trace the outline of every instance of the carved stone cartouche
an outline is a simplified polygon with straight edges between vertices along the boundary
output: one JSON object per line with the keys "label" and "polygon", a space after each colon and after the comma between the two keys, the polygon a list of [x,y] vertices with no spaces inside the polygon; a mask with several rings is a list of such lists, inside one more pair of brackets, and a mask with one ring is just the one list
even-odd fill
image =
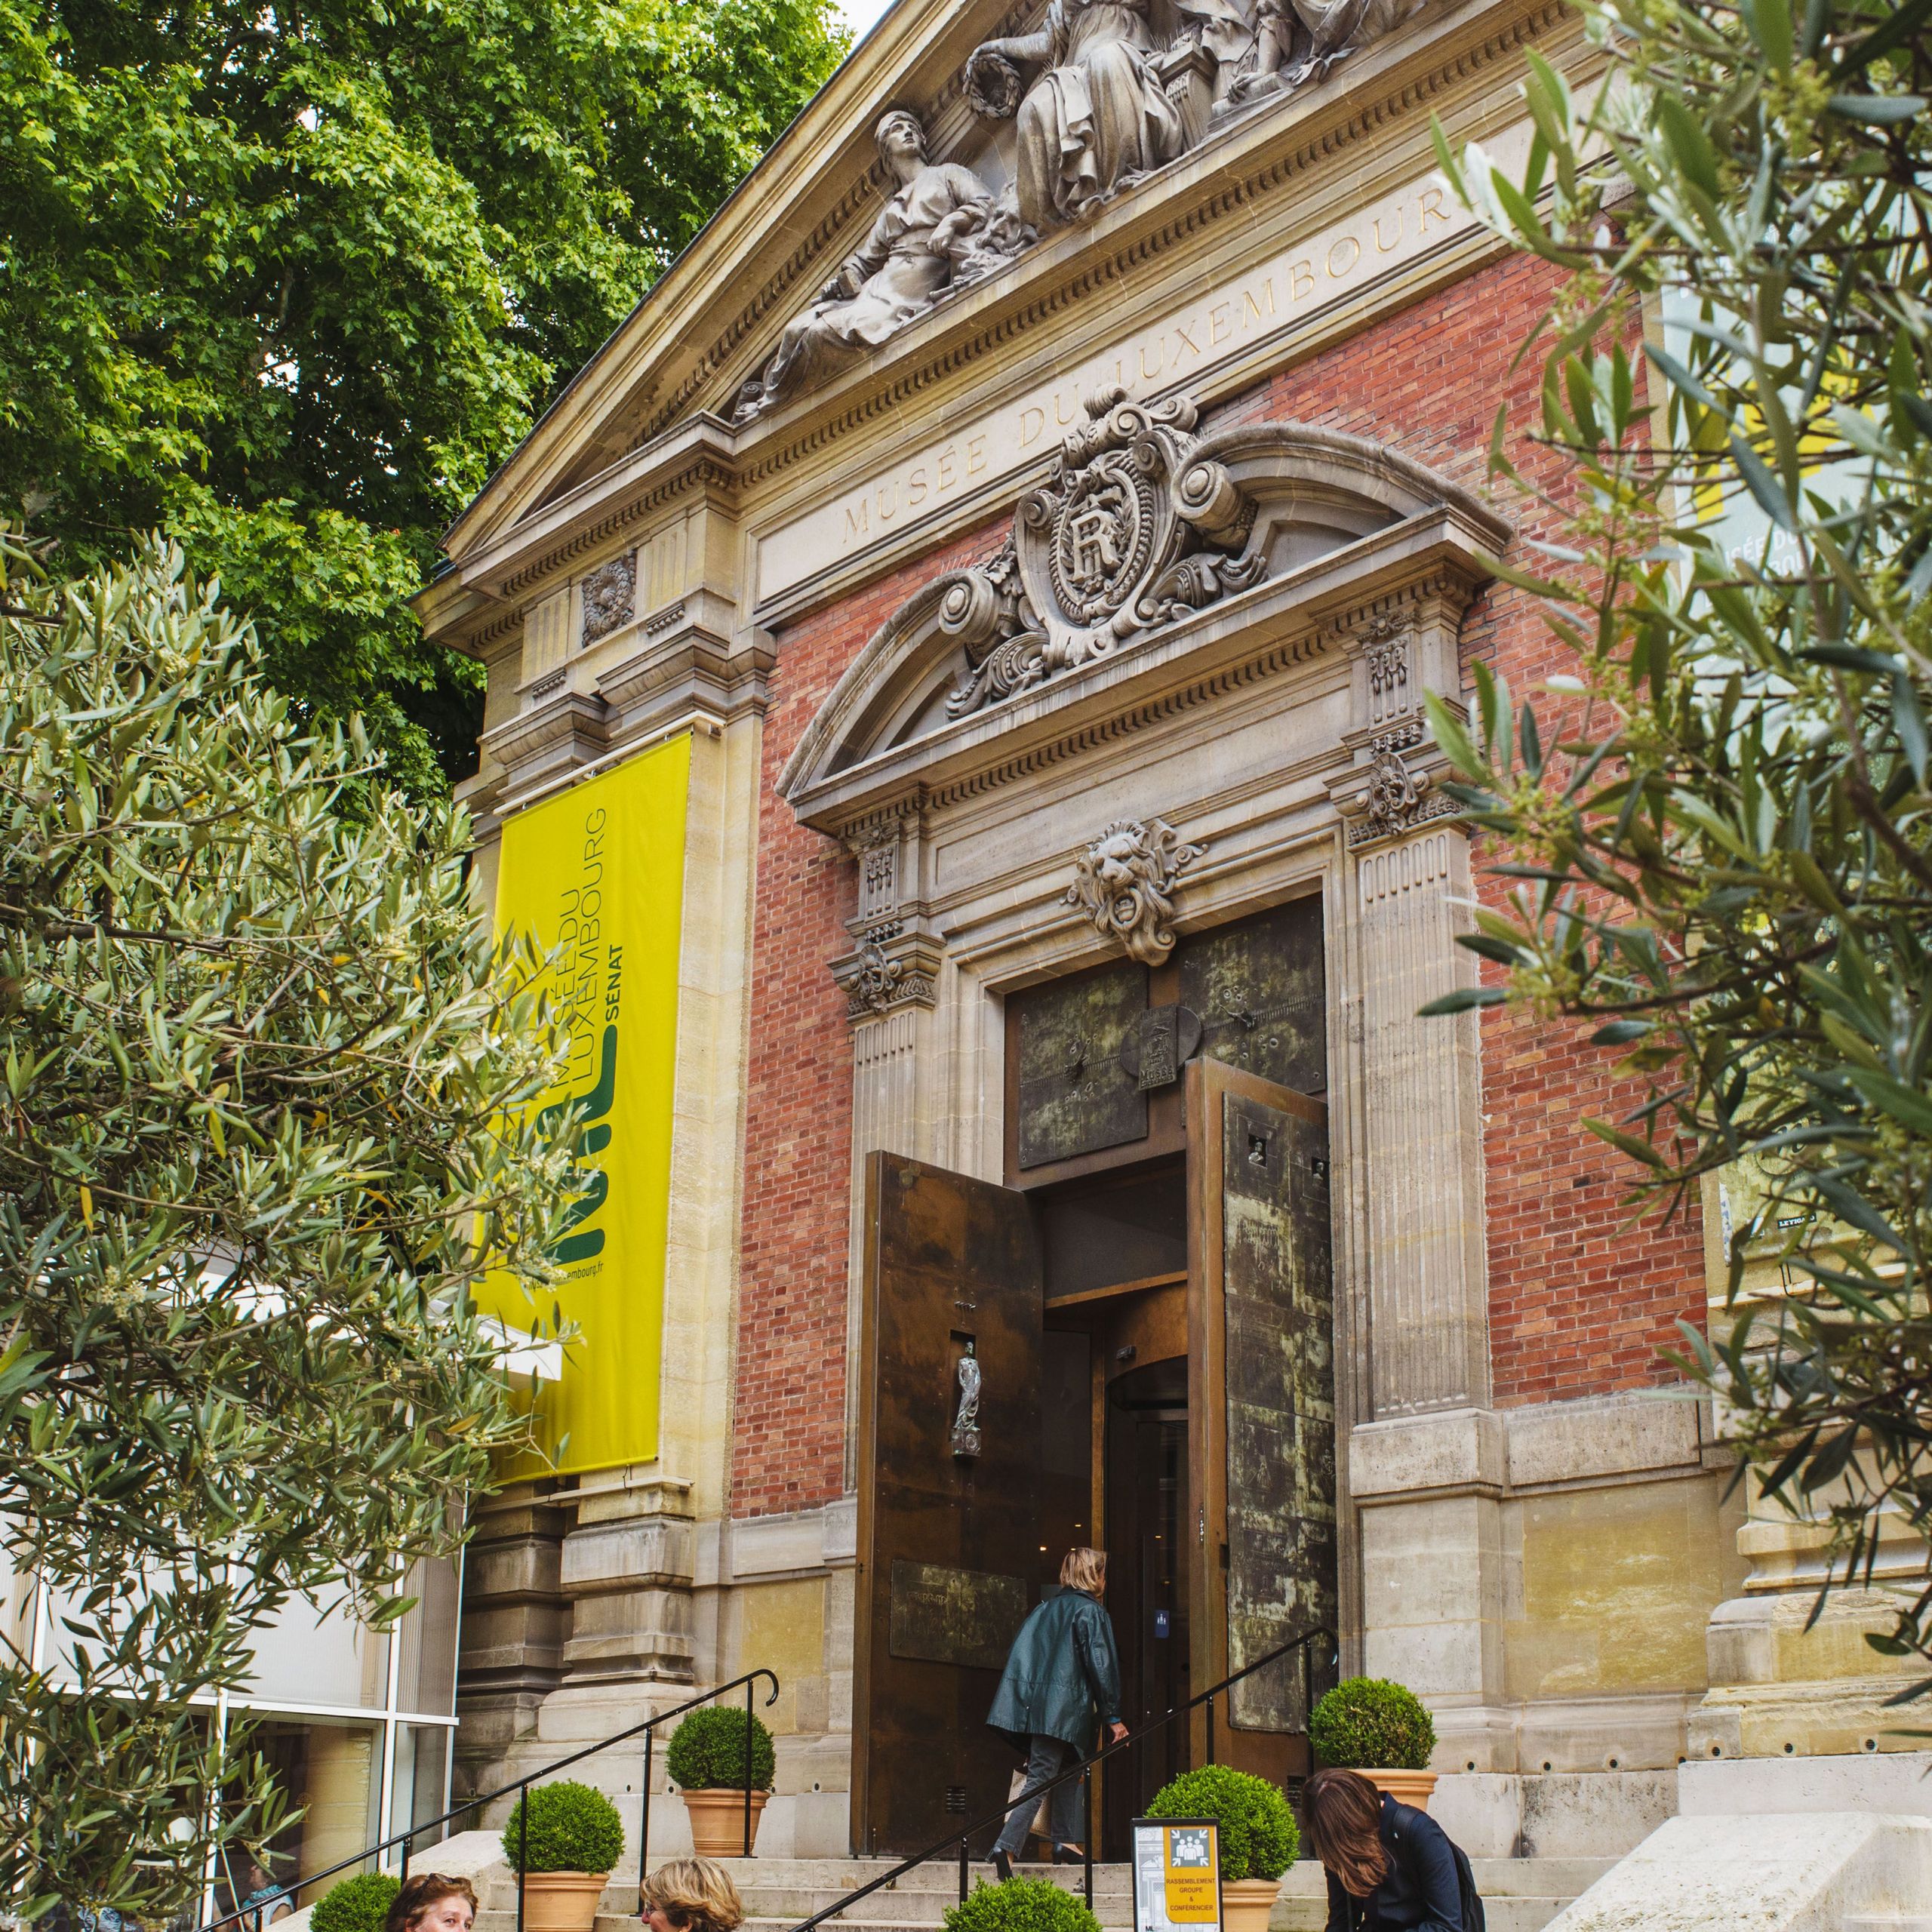
{"label": "carved stone cartouche", "polygon": [[1088,400],[1085,420],[1067,436],[1049,481],[1021,500],[1009,541],[992,559],[946,580],[940,605],[940,628],[961,640],[968,668],[946,702],[949,715],[961,716],[1008,699],[1059,672],[1107,654],[1124,639],[1258,583],[1266,572],[1265,555],[1240,554],[1254,523],[1254,508],[1218,463],[1196,459],[1195,406],[1183,396],[1149,408],[1132,403],[1116,388]]}
{"label": "carved stone cartouche", "polygon": [[1156,818],[1146,822],[1128,820],[1112,823],[1075,858],[1074,881],[1065,893],[1066,903],[1081,908],[1101,934],[1119,940],[1133,958],[1155,965],[1164,959],[1175,943],[1174,900],[1180,874],[1204,854],[1204,846],[1185,842],[1169,824]]}
{"label": "carved stone cartouche", "polygon": [[582,642],[587,647],[632,621],[634,614],[635,552],[628,552],[606,563],[586,575],[582,585]]}

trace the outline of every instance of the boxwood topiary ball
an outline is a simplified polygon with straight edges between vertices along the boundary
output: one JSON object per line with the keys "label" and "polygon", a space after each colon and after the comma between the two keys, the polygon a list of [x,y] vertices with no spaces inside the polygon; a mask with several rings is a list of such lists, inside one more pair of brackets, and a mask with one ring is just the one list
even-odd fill
{"label": "boxwood topiary ball", "polygon": [[1167,1819],[1207,1818],[1217,1821],[1220,1874],[1224,1882],[1252,1878],[1278,1879],[1294,1861],[1299,1847],[1299,1829],[1283,1793],[1269,1781],[1225,1766],[1208,1765],[1183,1774],[1164,1786],[1146,1809],[1146,1817]]}
{"label": "boxwood topiary ball", "polygon": [[331,1887],[315,1904],[310,1914],[311,1932],[381,1932],[388,1911],[400,1890],[399,1879],[389,1873],[377,1872],[346,1878]]}
{"label": "boxwood topiary ball", "polygon": [[982,1881],[965,1900],[946,1909],[943,1915],[946,1932],[1100,1932],[1098,1921],[1079,1896],[1045,1879],[1017,1876],[1004,1883],[991,1886]]}
{"label": "boxwood topiary ball", "polygon": [[1436,1742],[1432,1716],[1414,1694],[1401,1684],[1386,1680],[1357,1678],[1343,1681],[1321,1698],[1309,1719],[1309,1737],[1313,1749],[1327,1764],[1347,1768],[1426,1770]]}
{"label": "boxwood topiary ball", "polygon": [[755,1789],[770,1791],[774,1781],[775,1755],[771,1732],[755,1715],[738,1708],[713,1705],[693,1712],[680,1722],[671,1738],[666,1752],[667,1773],[671,1782],[683,1791],[743,1789],[746,1783],[745,1743],[748,1721],[751,1735],[751,1784]]}
{"label": "boxwood topiary ball", "polygon": [[511,1811],[501,1841],[512,1868],[529,1872],[575,1872],[608,1874],[616,1866],[623,1850],[623,1827],[617,1808],[602,1792],[580,1782],[560,1781],[532,1786]]}

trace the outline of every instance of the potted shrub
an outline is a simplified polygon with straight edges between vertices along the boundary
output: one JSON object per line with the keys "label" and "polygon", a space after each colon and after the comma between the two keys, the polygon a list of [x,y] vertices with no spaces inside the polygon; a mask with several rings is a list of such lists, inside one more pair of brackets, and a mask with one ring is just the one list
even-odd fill
{"label": "potted shrub", "polygon": [[623,1851],[623,1832],[617,1807],[600,1792],[580,1783],[560,1781],[530,1787],[511,1812],[501,1840],[512,1872],[523,1875],[525,1932],[592,1932],[601,1893]]}
{"label": "potted shrub", "polygon": [[1265,1932],[1283,1875],[1296,1858],[1300,1841],[1299,1827],[1281,1791],[1266,1780],[1224,1766],[1208,1765],[1182,1774],[1163,1787],[1146,1809],[1150,1818],[1211,1819],[1217,1822],[1223,1922],[1226,1932]]}
{"label": "potted shrub", "polygon": [[666,1751],[667,1776],[684,1798],[694,1851],[703,1857],[728,1857],[742,1856],[746,1847],[746,1752],[749,1737],[751,1793],[750,1841],[755,1844],[759,1821],[774,1781],[775,1757],[771,1732],[755,1715],[739,1709],[712,1705],[694,1711],[679,1722]]}
{"label": "potted shrub", "polygon": [[1046,1879],[1017,1875],[1003,1884],[989,1884],[981,1880],[966,1899],[943,1910],[945,1932],[1100,1932],[1098,1921],[1079,1895]]}
{"label": "potted shrub", "polygon": [[388,1872],[374,1872],[344,1878],[331,1887],[313,1906],[309,1916],[310,1932],[382,1932],[389,1907],[401,1890],[398,1878]]}
{"label": "potted shrub", "polygon": [[1437,1779],[1428,1767],[1436,1741],[1432,1717],[1417,1697],[1401,1684],[1385,1680],[1358,1677],[1343,1681],[1321,1698],[1310,1718],[1309,1736],[1314,1751],[1329,1765],[1355,1770],[1399,1801],[1426,1810]]}

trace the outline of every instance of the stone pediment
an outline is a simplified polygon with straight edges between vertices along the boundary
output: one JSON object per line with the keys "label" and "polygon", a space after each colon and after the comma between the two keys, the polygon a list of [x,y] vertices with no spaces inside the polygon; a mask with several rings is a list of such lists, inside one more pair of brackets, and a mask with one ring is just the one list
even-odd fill
{"label": "stone pediment", "polygon": [[983,563],[940,577],[906,600],[861,651],[805,731],[778,784],[804,822],[841,836],[881,814],[986,788],[1244,682],[1319,657],[1337,637],[1375,613],[1429,599],[1450,611],[1444,663],[1417,666],[1417,681],[1455,693],[1454,623],[1511,535],[1505,521],[1457,485],[1395,451],[1333,431],[1294,423],[1239,424],[1199,436],[1186,398],[1143,408],[1112,393],[1095,397],[1048,476],[1020,499],[1008,540]]}
{"label": "stone pediment", "polygon": [[[727,452],[730,482],[762,491],[789,463],[1117,275],[1128,264],[1269,192],[1377,124],[1543,29],[1559,11],[1556,0],[1146,0],[1145,13],[1105,0],[955,6],[944,0],[900,0],[552,408],[450,533],[451,554],[485,598],[505,595],[504,558],[546,557],[540,532],[669,462],[694,435]],[[1052,118],[1075,69],[1094,114],[1084,147]],[[1118,34],[1091,20],[1131,15],[1143,26]],[[1036,158],[1051,149],[1066,160],[1044,180]]]}

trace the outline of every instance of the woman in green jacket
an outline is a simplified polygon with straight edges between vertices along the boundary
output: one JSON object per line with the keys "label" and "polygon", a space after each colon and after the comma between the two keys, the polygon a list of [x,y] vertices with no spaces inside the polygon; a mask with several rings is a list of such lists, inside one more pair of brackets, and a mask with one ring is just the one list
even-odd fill
{"label": "woman in green jacket", "polygon": [[[1012,1857],[1023,1849],[1041,1787],[1081,1756],[1094,1737],[1096,1715],[1114,1741],[1128,1734],[1120,1719],[1120,1673],[1111,1623],[1100,1601],[1105,1590],[1106,1558],[1105,1552],[1081,1546],[1071,1550],[1060,1567],[1061,1592],[1035,1608],[1014,1639],[987,1722],[1027,1756],[1026,1786],[995,1842],[992,1860],[1001,1881],[1012,1876]],[[1079,1863],[1084,1855],[1074,1843],[1077,1781],[1070,1779],[1051,1795],[1050,1817],[1056,1862]]]}

